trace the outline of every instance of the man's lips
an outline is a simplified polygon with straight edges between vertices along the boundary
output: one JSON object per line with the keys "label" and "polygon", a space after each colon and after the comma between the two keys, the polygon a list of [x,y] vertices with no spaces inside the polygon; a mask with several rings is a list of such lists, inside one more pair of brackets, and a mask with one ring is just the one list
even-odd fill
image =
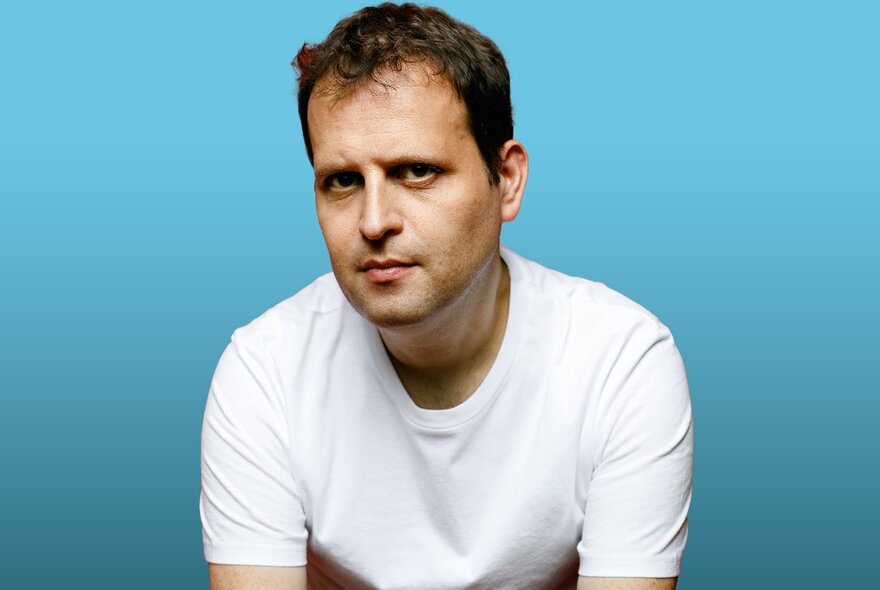
{"label": "man's lips", "polygon": [[367,261],[360,266],[361,271],[364,272],[369,281],[375,283],[386,283],[394,281],[401,278],[409,273],[416,265],[413,263],[390,258],[388,259],[372,259]]}

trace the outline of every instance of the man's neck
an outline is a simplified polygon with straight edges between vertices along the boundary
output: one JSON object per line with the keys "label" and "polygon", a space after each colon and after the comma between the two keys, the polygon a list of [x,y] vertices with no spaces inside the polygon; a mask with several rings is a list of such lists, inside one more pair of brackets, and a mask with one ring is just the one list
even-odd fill
{"label": "man's neck", "polygon": [[403,385],[417,406],[433,409],[447,409],[460,404],[476,390],[491,368],[502,343],[507,322],[510,296],[510,278],[508,270],[500,257],[496,257],[483,284],[437,316],[422,325],[400,329],[380,329],[380,333],[393,365]]}

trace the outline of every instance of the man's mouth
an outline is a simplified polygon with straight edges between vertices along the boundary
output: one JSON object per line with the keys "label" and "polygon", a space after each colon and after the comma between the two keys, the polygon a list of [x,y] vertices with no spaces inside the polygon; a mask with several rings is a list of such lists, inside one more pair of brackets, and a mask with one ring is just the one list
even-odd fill
{"label": "man's mouth", "polygon": [[377,284],[388,283],[399,279],[409,274],[416,265],[412,263],[395,259],[388,258],[386,259],[371,259],[361,265],[361,269],[365,274],[369,281]]}

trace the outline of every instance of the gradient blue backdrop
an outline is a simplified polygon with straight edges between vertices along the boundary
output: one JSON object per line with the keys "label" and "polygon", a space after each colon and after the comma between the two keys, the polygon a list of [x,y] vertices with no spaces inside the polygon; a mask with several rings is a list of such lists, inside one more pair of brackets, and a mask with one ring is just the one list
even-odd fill
{"label": "gradient blue backdrop", "polygon": [[[511,3],[468,1],[439,3],[496,40],[510,61],[518,136],[530,150],[532,171],[521,217],[505,229],[504,243],[545,265],[605,282],[651,309],[673,330],[685,358],[692,386],[697,445],[691,527],[679,589],[863,587],[876,577],[878,513],[878,286],[878,213],[880,152],[879,11],[875,2],[705,2]],[[313,212],[310,179],[293,98],[294,77],[288,62],[304,40],[317,41],[358,2],[159,2],[36,2],[4,8],[0,21],[0,327],[0,460],[0,586],[11,588],[207,588],[198,515],[200,425],[209,379],[231,332],[330,268]]]}

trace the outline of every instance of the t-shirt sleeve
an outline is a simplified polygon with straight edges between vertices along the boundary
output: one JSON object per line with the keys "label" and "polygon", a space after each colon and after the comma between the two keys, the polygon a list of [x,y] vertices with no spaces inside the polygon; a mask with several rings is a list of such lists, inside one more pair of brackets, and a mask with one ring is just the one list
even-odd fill
{"label": "t-shirt sleeve", "polygon": [[693,424],[689,391],[682,359],[669,331],[656,321],[653,327],[631,337],[613,365],[601,394],[593,430],[594,466],[586,499],[584,527],[578,549],[580,560],[579,574],[583,576],[634,577],[674,577],[679,575],[688,530],[687,517],[691,499],[693,455]]}
{"label": "t-shirt sleeve", "polygon": [[203,420],[201,440],[201,490],[199,506],[202,525],[204,554],[207,562],[229,564],[279,566],[298,566],[306,564],[307,535],[304,512],[288,459],[288,436],[285,401],[276,375],[264,368],[273,363],[239,342],[237,330],[221,356],[211,383]]}

